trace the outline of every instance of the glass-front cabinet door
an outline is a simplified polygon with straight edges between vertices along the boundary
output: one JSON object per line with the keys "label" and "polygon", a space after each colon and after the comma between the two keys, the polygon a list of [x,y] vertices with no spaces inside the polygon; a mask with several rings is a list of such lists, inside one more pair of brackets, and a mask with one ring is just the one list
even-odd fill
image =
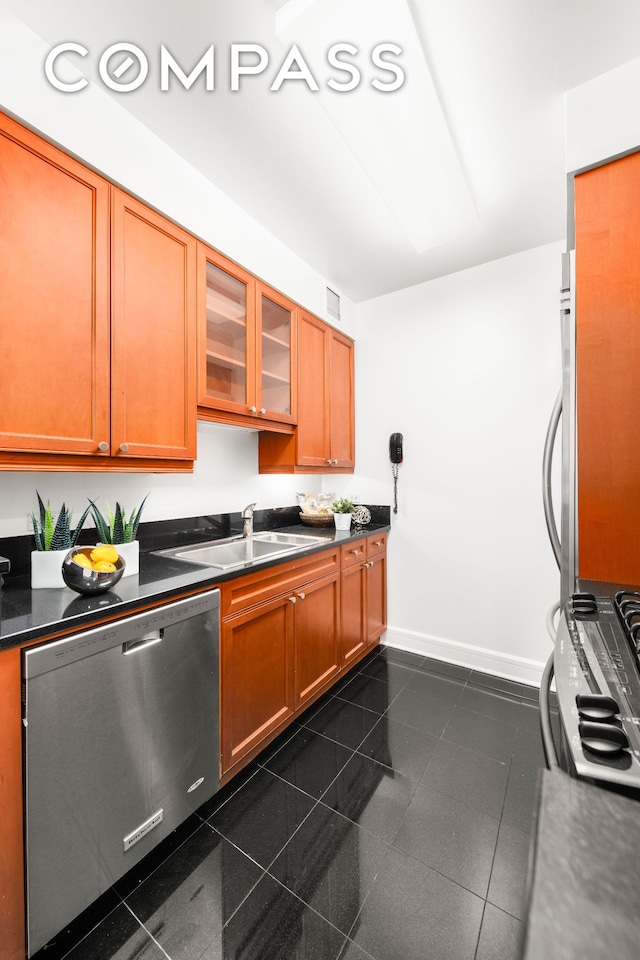
{"label": "glass-front cabinet door", "polygon": [[278,430],[278,424],[295,424],[296,386],[292,377],[296,335],[295,304],[204,244],[198,244],[198,310],[200,327],[198,404],[201,418],[252,426],[266,425]]}
{"label": "glass-front cabinet door", "polygon": [[199,405],[246,415],[256,405],[254,367],[255,345],[255,325],[253,321],[255,310],[255,284],[253,278],[230,262],[210,251],[200,248],[198,285],[201,298],[200,315],[201,328],[199,374]]}
{"label": "glass-front cabinet door", "polygon": [[258,355],[257,371],[259,380],[258,387],[259,406],[258,413],[260,417],[294,423],[294,385],[292,375],[295,331],[294,314],[294,305],[271,289],[258,284],[256,301],[257,309]]}

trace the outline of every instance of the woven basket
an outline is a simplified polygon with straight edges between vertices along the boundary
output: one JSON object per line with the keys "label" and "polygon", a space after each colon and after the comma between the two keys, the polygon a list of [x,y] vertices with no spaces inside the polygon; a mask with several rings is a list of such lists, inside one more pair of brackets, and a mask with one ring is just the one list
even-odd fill
{"label": "woven basket", "polygon": [[300,512],[299,517],[304,524],[311,526],[320,527],[329,526],[333,524],[333,513],[321,515],[313,515]]}

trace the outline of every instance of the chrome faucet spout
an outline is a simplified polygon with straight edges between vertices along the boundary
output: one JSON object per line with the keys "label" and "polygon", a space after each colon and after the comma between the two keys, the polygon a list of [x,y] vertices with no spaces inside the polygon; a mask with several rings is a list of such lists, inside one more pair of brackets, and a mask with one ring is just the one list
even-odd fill
{"label": "chrome faucet spout", "polygon": [[253,533],[253,513],[256,503],[252,503],[245,507],[242,512],[243,526],[243,537],[250,537]]}

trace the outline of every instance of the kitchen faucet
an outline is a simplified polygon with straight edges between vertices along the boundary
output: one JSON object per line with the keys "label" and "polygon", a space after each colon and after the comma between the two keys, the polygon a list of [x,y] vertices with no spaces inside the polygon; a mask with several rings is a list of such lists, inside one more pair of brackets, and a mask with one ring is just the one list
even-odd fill
{"label": "kitchen faucet", "polygon": [[253,533],[253,513],[256,503],[252,503],[245,507],[242,512],[243,526],[243,537],[250,537]]}

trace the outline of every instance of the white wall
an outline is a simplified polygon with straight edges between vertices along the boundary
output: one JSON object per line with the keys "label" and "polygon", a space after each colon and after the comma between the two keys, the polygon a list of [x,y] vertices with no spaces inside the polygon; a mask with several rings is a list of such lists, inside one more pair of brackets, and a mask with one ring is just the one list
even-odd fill
{"label": "white wall", "polygon": [[640,112],[638,108],[638,92],[640,88],[640,57],[567,92],[567,107],[567,171],[574,171],[640,146]]}
{"label": "white wall", "polygon": [[559,576],[547,537],[542,505],[541,463],[546,429],[561,379],[559,307],[562,243],[554,243],[358,305],[357,395],[357,476],[341,485],[358,491],[365,502],[390,502],[392,485],[387,436],[397,430],[405,435],[405,461],[400,467],[397,517],[393,517],[389,546],[389,643],[536,683],[551,648],[545,625],[546,613],[559,596]]}
{"label": "white wall", "polygon": [[37,508],[36,490],[57,511],[64,500],[77,519],[88,504],[86,498],[97,499],[104,513],[108,502],[113,508],[118,500],[128,512],[150,493],[144,509],[143,521],[187,517],[242,510],[249,502],[257,502],[259,509],[295,504],[295,493],[299,486],[298,478],[258,475],[257,432],[207,423],[198,423],[198,455],[193,474],[152,474],[37,472],[0,473],[0,537],[25,535],[30,532],[27,521],[28,514]]}

